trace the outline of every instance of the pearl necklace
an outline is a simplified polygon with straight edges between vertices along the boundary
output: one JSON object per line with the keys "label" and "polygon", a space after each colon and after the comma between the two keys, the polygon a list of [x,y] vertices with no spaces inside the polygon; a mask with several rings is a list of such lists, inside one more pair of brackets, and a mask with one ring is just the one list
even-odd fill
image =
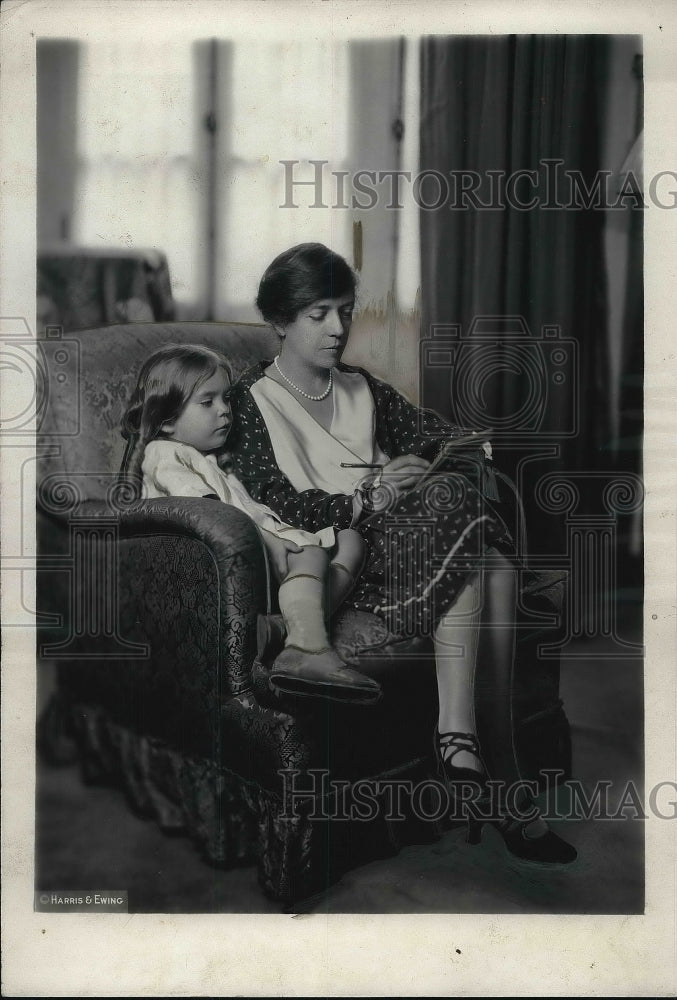
{"label": "pearl necklace", "polygon": [[306,392],[298,386],[282,372],[278,362],[279,354],[274,360],[274,364],[278,372],[284,380],[287,383],[297,392],[304,397],[313,401],[320,401],[326,398],[329,394],[332,388],[333,382],[333,374],[331,369],[329,372],[329,380],[327,388],[324,392],[318,395],[313,395]]}

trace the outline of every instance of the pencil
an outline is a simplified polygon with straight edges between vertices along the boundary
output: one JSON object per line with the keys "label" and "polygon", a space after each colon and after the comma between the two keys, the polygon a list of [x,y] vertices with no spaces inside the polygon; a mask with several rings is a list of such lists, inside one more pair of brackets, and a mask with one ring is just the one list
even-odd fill
{"label": "pencil", "polygon": [[382,464],[376,463],[346,463],[342,462],[339,467],[346,468],[360,468],[381,469],[384,467]]}

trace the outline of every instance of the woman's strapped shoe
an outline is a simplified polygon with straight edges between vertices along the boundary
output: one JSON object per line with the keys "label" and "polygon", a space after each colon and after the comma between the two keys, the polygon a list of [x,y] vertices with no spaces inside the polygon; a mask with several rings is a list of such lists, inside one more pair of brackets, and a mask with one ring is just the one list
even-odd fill
{"label": "woman's strapped shoe", "polygon": [[[471,781],[480,785],[484,785],[484,770],[481,759],[479,745],[475,736],[469,733],[453,732],[441,733],[435,728],[434,737],[434,749],[439,773],[450,783]],[[480,766],[480,768],[460,767],[453,764],[453,759],[460,751],[466,751],[476,757]]]}
{"label": "woman's strapped shoe", "polygon": [[[440,733],[436,727],[434,734],[434,753],[438,774],[454,799],[460,798],[465,813],[464,817],[467,821],[467,843],[478,844],[481,838],[481,820],[474,815],[470,803],[476,804],[485,799],[485,777],[480,755],[479,745],[475,736],[469,733],[455,732]],[[454,755],[462,751],[467,751],[477,758],[481,770],[469,767],[460,767],[453,764]],[[470,795],[466,795],[466,789],[470,790]],[[466,804],[471,807],[465,809]]]}
{"label": "woman's strapped shoe", "polygon": [[381,687],[376,681],[346,666],[330,647],[315,651],[308,651],[289,644],[275,660],[270,670],[269,678],[272,686],[281,693],[298,696],[317,697],[348,704],[373,704],[381,698]]}
{"label": "woman's strapped shoe", "polygon": [[562,839],[550,829],[538,836],[529,836],[529,828],[535,821],[513,820],[507,817],[495,826],[503,838],[507,850],[514,856],[523,861],[545,866],[552,865],[569,865],[577,859],[577,852],[574,847]]}

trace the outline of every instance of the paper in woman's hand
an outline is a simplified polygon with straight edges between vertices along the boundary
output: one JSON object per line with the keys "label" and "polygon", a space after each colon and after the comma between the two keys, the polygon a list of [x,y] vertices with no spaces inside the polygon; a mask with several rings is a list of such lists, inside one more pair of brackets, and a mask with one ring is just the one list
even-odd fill
{"label": "paper in woman's hand", "polygon": [[487,428],[470,432],[449,439],[445,444],[438,455],[436,461],[443,452],[446,453],[458,447],[466,447],[468,446],[477,447],[490,439],[494,432],[494,428]]}
{"label": "paper in woman's hand", "polygon": [[474,431],[450,439],[445,443],[429,466],[422,475],[417,485],[421,485],[437,472],[446,460],[457,451],[483,449],[486,457],[491,458],[486,453],[485,443],[488,443],[494,428],[487,429]]}

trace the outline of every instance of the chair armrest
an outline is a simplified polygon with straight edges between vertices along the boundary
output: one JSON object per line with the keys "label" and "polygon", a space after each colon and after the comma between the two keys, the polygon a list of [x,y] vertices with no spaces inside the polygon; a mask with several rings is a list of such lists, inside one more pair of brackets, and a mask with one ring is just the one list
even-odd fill
{"label": "chair armrest", "polygon": [[[233,506],[209,499],[167,497],[140,501],[130,504],[121,504],[113,500],[105,501],[93,500],[77,501],[61,512],[53,507],[38,506],[38,514],[41,525],[39,548],[41,555],[47,556],[56,549],[47,541],[62,535],[70,528],[88,524],[117,522],[120,539],[151,535],[177,535],[197,538],[209,547],[219,565],[227,568],[229,562],[237,553],[246,553],[262,559],[264,578],[268,579],[267,557],[258,528],[249,516]],[[63,550],[58,544],[56,550]]]}
{"label": "chair armrest", "polygon": [[[172,534],[196,537],[208,545],[219,565],[226,565],[238,553],[246,552],[253,556],[263,556],[262,544],[258,528],[250,517],[234,506],[210,499],[167,497],[141,501],[119,511],[120,537],[125,538],[151,534]],[[89,505],[97,502],[89,502],[82,505],[83,516],[89,516]],[[95,516],[105,516],[105,512],[96,511]]]}
{"label": "chair armrest", "polygon": [[[193,751],[211,754],[220,740],[220,706],[226,698],[250,689],[255,645],[256,615],[267,606],[267,562],[258,529],[248,516],[232,506],[201,498],[163,498],[143,501],[124,507],[97,501],[80,502],[68,515],[52,516],[42,534],[67,531],[70,537],[69,552],[88,551],[87,557],[74,557],[68,578],[70,591],[62,602],[67,624],[67,639],[44,648],[43,656],[60,661],[60,680],[72,701],[102,705],[120,722]],[[108,627],[92,608],[109,607]],[[111,560],[111,540],[117,556]]]}
{"label": "chair armrest", "polygon": [[[144,501],[120,514],[121,573],[125,572],[125,557],[134,540],[167,537],[180,537],[201,543],[210,552],[218,581],[221,665],[222,684],[233,695],[250,688],[257,614],[269,604],[269,576],[266,550],[257,527],[251,518],[235,507],[217,501],[194,498],[159,498]],[[189,570],[187,584],[188,588],[193,575]],[[133,560],[135,570],[139,562]]]}

